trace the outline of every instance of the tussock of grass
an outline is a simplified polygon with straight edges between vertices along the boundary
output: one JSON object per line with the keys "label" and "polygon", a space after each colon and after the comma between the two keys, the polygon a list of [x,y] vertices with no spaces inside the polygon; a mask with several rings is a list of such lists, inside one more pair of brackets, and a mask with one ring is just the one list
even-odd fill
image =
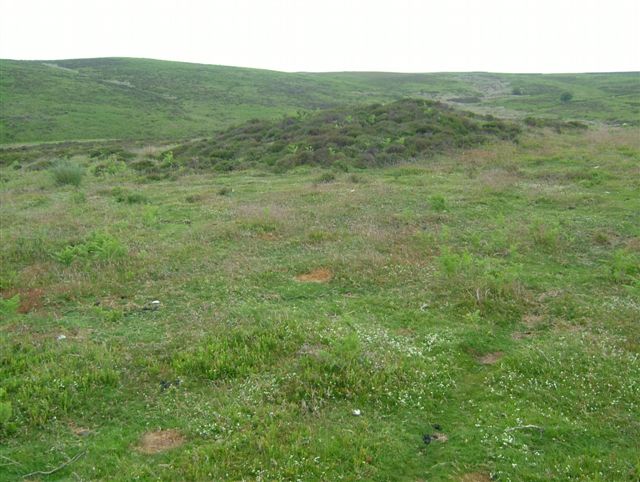
{"label": "tussock of grass", "polygon": [[71,185],[77,187],[79,186],[84,175],[84,169],[79,165],[71,161],[65,160],[60,160],[55,162],[50,171],[57,185]]}

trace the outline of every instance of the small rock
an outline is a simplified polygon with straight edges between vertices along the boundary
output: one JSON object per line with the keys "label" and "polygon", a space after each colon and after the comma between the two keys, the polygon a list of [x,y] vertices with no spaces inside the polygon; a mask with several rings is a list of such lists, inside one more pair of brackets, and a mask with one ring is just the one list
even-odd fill
{"label": "small rock", "polygon": [[161,304],[159,300],[154,300],[150,302],[145,306],[144,305],[143,310],[157,310],[159,309]]}
{"label": "small rock", "polygon": [[67,337],[63,334],[59,335],[58,335],[57,339],[58,341],[65,340]]}
{"label": "small rock", "polygon": [[422,439],[425,445],[429,445],[431,442],[431,435],[427,434],[423,434]]}
{"label": "small rock", "polygon": [[360,416],[361,414],[361,410],[357,409],[355,409],[352,411],[352,415],[356,416]]}

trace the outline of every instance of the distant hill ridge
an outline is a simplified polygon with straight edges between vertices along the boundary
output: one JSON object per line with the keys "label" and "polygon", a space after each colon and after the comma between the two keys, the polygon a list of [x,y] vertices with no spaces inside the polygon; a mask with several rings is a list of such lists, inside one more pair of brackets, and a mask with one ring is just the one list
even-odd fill
{"label": "distant hill ridge", "polygon": [[[519,117],[531,115],[615,123],[640,124],[640,73],[625,73],[558,75],[469,73],[404,74],[367,72],[317,73],[287,73],[265,70],[129,58],[102,58],[97,59],[30,61],[0,60],[0,140],[1,144],[86,139],[161,139],[194,138],[253,118],[270,119],[303,111],[335,107],[346,104],[366,104],[392,101],[408,97],[442,101],[481,113],[493,113],[501,117]],[[560,97],[565,91],[573,94],[570,102],[561,102]]]}

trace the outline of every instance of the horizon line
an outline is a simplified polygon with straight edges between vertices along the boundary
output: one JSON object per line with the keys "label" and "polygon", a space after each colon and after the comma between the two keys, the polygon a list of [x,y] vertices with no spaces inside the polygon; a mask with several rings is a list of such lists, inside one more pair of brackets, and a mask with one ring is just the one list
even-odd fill
{"label": "horizon line", "polygon": [[535,71],[522,72],[491,70],[444,70],[422,71],[396,71],[374,70],[336,70],[316,71],[310,70],[290,71],[257,67],[199,62],[145,57],[109,56],[103,57],[89,57],[46,59],[28,59],[0,58],[0,61],[31,62],[37,63],[75,61],[106,60],[140,60],[198,65],[213,67],[221,67],[252,70],[257,70],[281,73],[286,74],[348,74],[352,73],[371,74],[397,74],[401,75],[422,74],[461,74],[466,73],[528,75],[570,75],[593,74],[640,74],[640,69],[634,70],[572,71],[543,72]]}

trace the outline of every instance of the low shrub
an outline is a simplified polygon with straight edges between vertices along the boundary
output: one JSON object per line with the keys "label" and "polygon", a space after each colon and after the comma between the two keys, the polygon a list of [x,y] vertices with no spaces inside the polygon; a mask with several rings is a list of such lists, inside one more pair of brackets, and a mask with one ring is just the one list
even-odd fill
{"label": "low shrub", "polygon": [[363,183],[364,181],[364,179],[360,176],[359,175],[354,173],[355,174],[351,174],[348,178],[349,182],[356,184]]}
{"label": "low shrub", "polygon": [[82,204],[86,203],[87,198],[85,193],[81,191],[76,191],[72,193],[71,199],[73,203],[78,204]]}
{"label": "low shrub", "polygon": [[430,202],[431,208],[435,211],[440,212],[445,211],[446,207],[446,203],[444,197],[440,195],[435,195],[430,198]]}
{"label": "low shrub", "polygon": [[127,164],[122,160],[120,160],[116,155],[111,155],[104,160],[94,165],[92,169],[93,174],[98,177],[102,176],[113,175],[127,171]]}
{"label": "low shrub", "polygon": [[566,103],[570,102],[573,98],[573,94],[570,92],[563,92],[560,96],[560,101],[564,103]]}
{"label": "low shrub", "polygon": [[148,203],[148,198],[144,194],[137,192],[132,192],[128,190],[119,188],[115,188],[113,191],[113,195],[115,200],[120,203],[133,204],[139,204]]}
{"label": "low shrub", "polygon": [[330,172],[326,172],[322,174],[316,179],[317,184],[318,183],[330,183],[335,181],[336,180],[336,176],[334,173]]}
{"label": "low shrub", "polygon": [[539,128],[553,128],[556,132],[561,133],[565,131],[575,131],[588,129],[588,125],[579,121],[564,121],[556,119],[543,118],[529,116],[524,119],[525,126]]}

